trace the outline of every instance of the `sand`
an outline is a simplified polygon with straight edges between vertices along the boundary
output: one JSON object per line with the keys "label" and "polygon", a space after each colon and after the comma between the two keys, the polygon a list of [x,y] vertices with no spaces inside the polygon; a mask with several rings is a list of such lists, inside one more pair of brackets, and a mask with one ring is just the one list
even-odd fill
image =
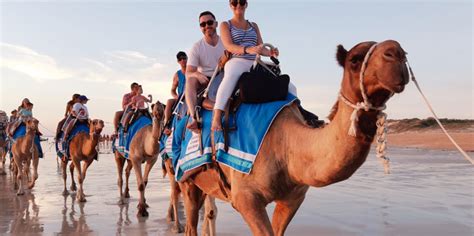
{"label": "sand", "polygon": [[[406,141],[412,147],[431,148],[434,142],[419,146],[421,137],[409,134],[411,138],[391,135],[388,155],[391,159],[392,174],[384,176],[382,167],[376,158],[372,149],[366,162],[350,179],[324,188],[310,188],[305,200],[289,226],[286,235],[474,235],[474,219],[473,166],[466,162],[457,152],[414,148],[398,148],[394,145],[403,145],[402,141]],[[131,199],[127,205],[117,205],[118,193],[116,183],[116,170],[112,154],[101,154],[98,162],[94,162],[90,168],[84,186],[87,202],[79,203],[74,200],[75,195],[62,196],[62,179],[51,147],[44,145],[46,157],[40,161],[39,178],[33,191],[27,190],[25,196],[16,196],[12,188],[11,174],[0,176],[0,234],[26,235],[172,235],[165,213],[168,207],[170,190],[166,178],[162,179],[161,165],[157,164],[152,171],[146,193],[150,216],[144,219],[136,217],[137,194],[135,178],[131,176]],[[250,231],[238,213],[227,203],[217,201],[218,212],[217,221],[217,235],[251,235]],[[269,204],[268,211],[270,215],[274,206]],[[184,211],[181,205],[180,212]]]}
{"label": "sand", "polygon": [[[409,147],[429,149],[444,150],[457,150],[448,138],[441,130],[437,131],[429,130],[431,131],[417,132],[408,132],[389,134],[388,137],[388,141],[389,145],[399,147]],[[474,152],[474,132],[463,132],[459,131],[453,132],[448,132],[452,137],[463,149],[465,151]]]}

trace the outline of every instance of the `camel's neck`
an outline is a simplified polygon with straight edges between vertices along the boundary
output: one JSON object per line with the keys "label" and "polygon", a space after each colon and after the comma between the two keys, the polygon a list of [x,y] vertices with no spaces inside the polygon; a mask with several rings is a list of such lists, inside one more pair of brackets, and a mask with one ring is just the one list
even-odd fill
{"label": "camel's neck", "polygon": [[92,156],[96,154],[97,152],[96,148],[99,141],[99,135],[93,134],[95,133],[90,133],[83,146],[83,154],[87,156]]}
{"label": "camel's neck", "polygon": [[290,158],[290,163],[294,168],[294,177],[298,182],[314,186],[324,186],[329,184],[347,179],[360,167],[367,157],[376,129],[376,120],[377,112],[371,112],[359,111],[359,120],[356,124],[358,132],[356,138],[347,134],[351,123],[350,117],[354,109],[339,101],[338,110],[331,123],[321,129],[312,129],[305,127],[301,127],[294,144],[297,149],[297,154]]}
{"label": "camel's neck", "polygon": [[145,143],[145,150],[148,155],[152,156],[158,153],[159,151],[159,140],[161,132],[162,125],[158,119],[157,118],[153,118],[152,127],[151,131],[148,136],[147,134],[146,136]]}
{"label": "camel's neck", "polygon": [[34,130],[27,130],[27,131],[24,137],[25,149],[25,150],[29,152],[30,148],[34,145],[34,140],[36,133],[36,131]]}

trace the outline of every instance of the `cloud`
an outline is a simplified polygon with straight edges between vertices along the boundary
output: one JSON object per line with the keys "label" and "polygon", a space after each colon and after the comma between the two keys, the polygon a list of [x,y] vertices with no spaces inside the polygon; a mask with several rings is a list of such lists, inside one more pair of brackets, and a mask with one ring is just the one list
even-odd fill
{"label": "cloud", "polygon": [[72,77],[74,73],[67,69],[61,68],[53,58],[49,56],[41,54],[29,48],[22,46],[4,43],[0,43],[0,65],[1,67],[25,74],[38,81],[57,80]]}

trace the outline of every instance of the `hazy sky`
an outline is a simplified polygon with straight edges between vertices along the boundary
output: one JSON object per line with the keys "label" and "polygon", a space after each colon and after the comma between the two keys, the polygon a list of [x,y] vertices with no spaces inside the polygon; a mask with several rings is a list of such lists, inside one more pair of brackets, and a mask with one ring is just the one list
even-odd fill
{"label": "hazy sky", "polygon": [[[129,91],[129,84],[134,81],[143,84],[145,93],[164,101],[170,97],[171,78],[178,67],[175,56],[179,50],[188,51],[193,43],[202,37],[198,24],[198,14],[205,10],[211,10],[219,21],[229,20],[232,15],[227,0],[213,1],[177,1],[1,1],[0,8],[0,59],[1,67],[0,92],[0,109],[9,112],[20,104],[21,98],[28,97],[34,104],[34,116],[39,119],[45,133],[49,135],[64,113],[65,105],[73,93],[86,94],[90,99],[88,106],[91,117],[111,122],[114,111],[120,109],[122,95]],[[388,39],[396,39],[408,53],[408,58],[422,88],[440,117],[473,119],[473,38],[473,1],[356,1],[264,1],[250,0],[246,17],[259,24],[264,42],[269,42],[279,47],[283,73],[289,74],[305,107],[323,118],[327,115],[336,98],[342,76],[342,69],[337,64],[335,58],[336,45],[341,44],[348,49],[361,41],[382,41]],[[389,118],[425,118],[431,115],[411,82],[403,93],[395,96],[389,101],[387,111]]]}

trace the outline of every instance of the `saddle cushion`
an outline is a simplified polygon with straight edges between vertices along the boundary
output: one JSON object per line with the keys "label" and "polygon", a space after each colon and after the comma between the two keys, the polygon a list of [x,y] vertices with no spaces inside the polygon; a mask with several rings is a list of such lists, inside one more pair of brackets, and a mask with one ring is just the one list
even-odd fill
{"label": "saddle cushion", "polygon": [[[20,138],[24,137],[26,134],[26,125],[23,123],[21,123],[13,133],[12,137],[12,141],[13,143],[17,141]],[[42,158],[43,156],[42,148],[41,148],[39,135],[35,135],[34,142],[37,148],[39,153],[39,157]]]}
{"label": "saddle cushion", "polygon": [[130,145],[134,137],[138,131],[147,126],[151,126],[152,125],[152,121],[150,117],[146,116],[140,116],[139,118],[135,120],[132,124],[129,125],[127,133],[124,133],[123,127],[119,127],[118,139],[114,140],[113,143],[113,151],[117,150],[118,151],[119,151],[122,156],[128,159],[129,155],[130,147]]}
{"label": "saddle cushion", "polygon": [[56,150],[57,154],[61,158],[65,156],[69,158],[70,156],[69,149],[69,145],[72,139],[76,136],[81,133],[86,133],[87,135],[90,131],[89,127],[87,122],[76,122],[76,123],[70,132],[70,133],[67,140],[64,140],[64,135],[62,131],[61,130],[60,136],[60,140],[55,143]]}

